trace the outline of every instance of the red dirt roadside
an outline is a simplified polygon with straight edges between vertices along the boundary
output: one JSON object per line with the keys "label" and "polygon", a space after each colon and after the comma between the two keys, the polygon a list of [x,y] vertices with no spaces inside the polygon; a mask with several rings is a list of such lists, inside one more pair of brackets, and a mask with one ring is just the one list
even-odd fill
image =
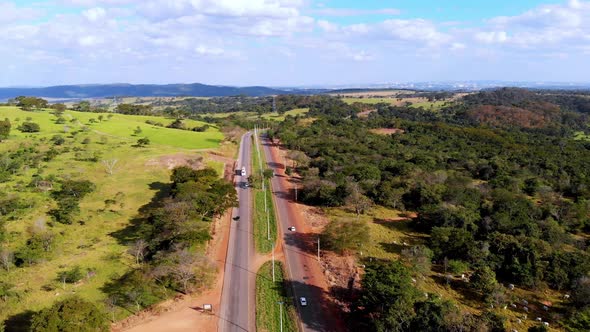
{"label": "red dirt roadside", "polygon": [[[302,256],[304,265],[306,266],[306,273],[309,277],[306,282],[311,285],[316,287],[322,291],[321,298],[323,303],[321,305],[322,310],[326,313],[324,317],[329,327],[330,331],[345,331],[344,325],[338,307],[330,296],[329,287],[316,255],[308,254]],[[289,199],[287,204],[289,219],[296,228],[298,233],[308,234],[317,233],[318,229],[313,227],[303,216],[302,211],[306,210],[304,205]],[[281,187],[289,191],[295,184],[289,182],[289,177],[285,173],[285,167],[277,172],[279,176],[279,180]],[[273,163],[282,164],[285,159],[277,145],[271,143],[270,148]],[[314,248],[308,248],[308,252],[314,252]],[[279,235],[279,242],[283,238]],[[313,247],[313,242],[308,245]]]}

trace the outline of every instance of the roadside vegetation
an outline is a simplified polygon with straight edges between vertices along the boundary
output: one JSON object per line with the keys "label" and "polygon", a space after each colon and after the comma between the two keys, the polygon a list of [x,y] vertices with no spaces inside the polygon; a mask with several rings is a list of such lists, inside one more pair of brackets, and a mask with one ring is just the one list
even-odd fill
{"label": "roadside vegetation", "polygon": [[[311,122],[288,118],[272,133],[285,147],[302,153],[310,160],[296,169],[303,179],[299,197],[302,202],[324,208],[332,220],[323,232],[325,248],[339,254],[354,254],[364,267],[359,289],[349,291],[345,306],[350,329],[384,331],[544,329],[544,321],[552,328],[580,331],[589,330],[590,302],[579,297],[589,289],[590,255],[588,251],[590,183],[587,165],[590,161],[587,142],[573,140],[576,130],[588,134],[587,107],[577,102],[579,96],[563,93],[559,97],[517,89],[501,89],[469,95],[435,113],[420,107],[377,105],[376,111],[363,118],[357,117],[359,105],[336,100],[310,107],[308,115],[317,119]],[[372,131],[381,128],[399,129],[388,135],[376,135]]]}
{"label": "roadside vegetation", "polygon": [[[136,116],[107,113],[77,112],[53,105],[30,103],[25,105],[0,107],[0,136],[2,141],[0,148],[0,259],[0,321],[4,321],[8,330],[29,326],[32,314],[74,294],[107,313],[108,321],[120,319],[175,292],[197,289],[182,281],[160,274],[160,279],[171,291],[148,297],[129,289],[117,295],[106,289],[107,285],[139,268],[143,269],[158,256],[158,263],[166,259],[171,264],[177,261],[184,261],[186,257],[164,256],[163,243],[141,237],[146,242],[135,242],[141,238],[134,231],[149,205],[170,195],[172,186],[169,182],[171,165],[188,164],[200,168],[212,167],[217,180],[221,163],[209,160],[202,148],[217,149],[223,136],[215,126],[210,126],[206,132],[195,132],[150,126],[145,121],[172,123],[174,119],[152,116]],[[195,254],[204,252],[210,215],[217,210],[194,212],[187,208],[189,215],[204,219],[199,229],[203,233],[200,239],[178,247]],[[36,126],[27,125],[23,128],[24,122],[38,125],[38,130],[28,130]],[[187,120],[192,125],[201,126],[205,123]],[[175,246],[184,242],[174,239]],[[136,281],[147,285],[140,277]]]}
{"label": "roadside vegetation", "polygon": [[[254,192],[254,207],[253,211],[254,229],[254,241],[256,250],[260,253],[270,253],[273,249],[275,245],[277,236],[277,224],[272,197],[272,192],[270,179],[273,175],[272,170],[265,169],[266,163],[262,147],[256,144],[257,140],[253,139],[252,160],[251,174],[249,177],[249,182],[252,186],[251,190]],[[263,181],[264,183],[264,191],[263,188]]]}
{"label": "roadside vegetation", "polygon": [[295,308],[293,302],[293,298],[289,296],[287,290],[287,282],[284,278],[284,273],[282,263],[278,261],[275,262],[275,280],[273,283],[272,262],[270,261],[263,264],[258,271],[256,279],[256,323],[257,331],[263,332],[268,331],[281,331],[281,310],[279,302],[282,302],[282,317],[283,327],[282,331],[289,332],[293,332],[297,331]]}

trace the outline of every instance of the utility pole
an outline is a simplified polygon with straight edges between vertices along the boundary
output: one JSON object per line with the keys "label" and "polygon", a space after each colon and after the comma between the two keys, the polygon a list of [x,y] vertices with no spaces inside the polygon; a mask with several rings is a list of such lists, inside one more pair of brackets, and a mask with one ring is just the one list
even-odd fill
{"label": "utility pole", "polygon": [[283,321],[282,308],[283,302],[281,301],[277,302],[279,303],[280,309],[280,332],[283,332]]}

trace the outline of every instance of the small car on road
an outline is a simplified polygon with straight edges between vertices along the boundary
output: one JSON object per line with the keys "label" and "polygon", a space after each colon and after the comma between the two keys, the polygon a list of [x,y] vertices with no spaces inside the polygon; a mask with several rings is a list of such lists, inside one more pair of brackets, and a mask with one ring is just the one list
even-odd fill
{"label": "small car on road", "polygon": [[307,307],[307,299],[304,297],[300,297],[300,302],[301,306],[305,307],[306,305]]}
{"label": "small car on road", "polygon": [[294,226],[290,226],[289,228],[288,226],[288,230],[294,232],[296,231],[296,228]]}

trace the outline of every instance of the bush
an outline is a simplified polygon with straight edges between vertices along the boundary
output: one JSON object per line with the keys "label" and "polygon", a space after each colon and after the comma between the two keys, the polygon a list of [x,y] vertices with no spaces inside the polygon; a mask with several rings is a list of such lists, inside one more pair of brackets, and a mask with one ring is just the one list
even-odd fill
{"label": "bush", "polygon": [[36,123],[26,121],[28,122],[23,122],[17,129],[21,131],[22,132],[26,132],[30,133],[39,132],[40,130],[40,126]]}
{"label": "bush", "polygon": [[55,145],[61,145],[65,143],[65,138],[63,136],[59,135],[55,135],[49,140]]}
{"label": "bush", "polygon": [[59,281],[63,283],[75,283],[82,279],[84,275],[79,266],[76,266],[72,268],[73,269],[58,272],[57,279]]}
{"label": "bush", "polygon": [[469,265],[466,263],[462,261],[458,260],[450,260],[448,263],[448,271],[454,274],[461,274],[465,272],[469,269]]}
{"label": "bush", "polygon": [[37,332],[62,331],[75,331],[84,332],[109,331],[110,329],[107,315],[103,310],[92,303],[84,300],[79,297],[75,296],[53,304],[51,307],[44,309],[32,316],[30,331]]}
{"label": "bush", "polygon": [[149,138],[143,137],[145,138],[140,138],[137,142],[137,146],[140,147],[146,146],[150,144],[150,142]]}

